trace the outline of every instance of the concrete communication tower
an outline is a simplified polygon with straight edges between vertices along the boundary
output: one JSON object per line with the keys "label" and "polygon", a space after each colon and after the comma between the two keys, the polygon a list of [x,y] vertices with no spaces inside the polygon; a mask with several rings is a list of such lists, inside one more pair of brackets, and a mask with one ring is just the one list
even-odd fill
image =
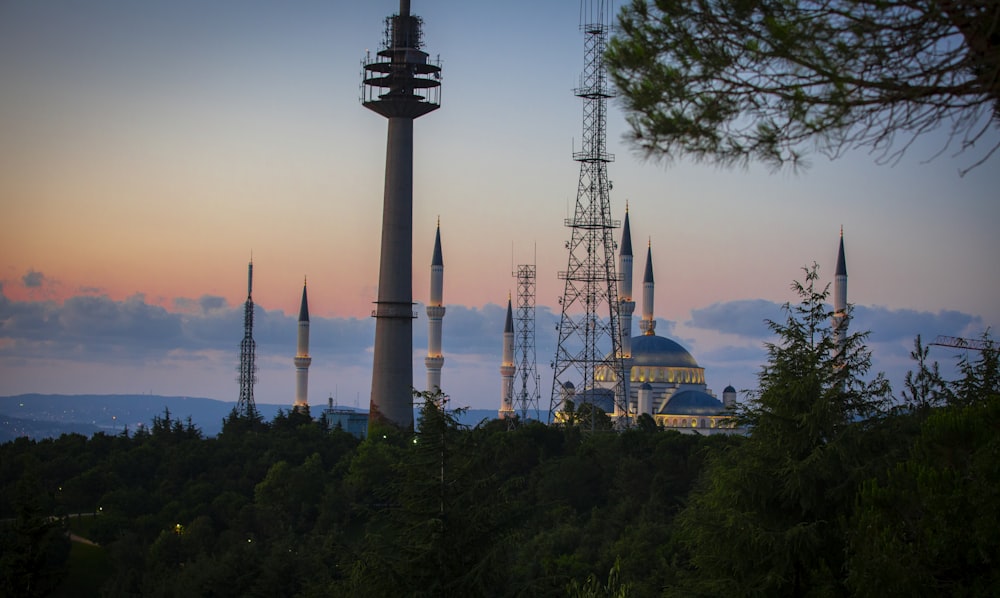
{"label": "concrete communication tower", "polygon": [[515,361],[517,369],[514,382],[519,382],[519,386],[514,393],[514,408],[523,422],[527,418],[529,412],[533,412],[536,419],[539,415],[539,379],[536,366],[535,337],[535,297],[536,265],[522,264],[517,266],[515,274],[518,280],[517,291],[518,304],[515,322]]}
{"label": "concrete communication tower", "polygon": [[410,14],[410,0],[400,0],[399,14],[387,18],[382,46],[375,57],[366,56],[362,64],[362,105],[388,119],[388,126],[378,295],[373,316],[376,320],[369,426],[388,424],[412,430],[413,422],[413,361],[412,320],[415,316],[412,297],[413,120],[440,107],[440,63],[428,60],[428,54],[422,50],[421,19]]}
{"label": "concrete communication tower", "polygon": [[255,362],[256,343],[253,337],[253,316],[254,306],[252,298],[252,283],[253,269],[252,259],[248,266],[248,293],[244,308],[244,336],[240,345],[240,361],[238,369],[239,374],[237,379],[240,387],[240,393],[236,409],[238,415],[245,418],[252,419],[257,415],[254,398],[253,388],[257,380],[257,366]]}
{"label": "concrete communication tower", "polygon": [[583,130],[581,151],[573,153],[573,158],[581,164],[574,217],[564,221],[571,231],[567,271],[558,274],[565,282],[564,293],[560,301],[562,309],[554,367],[552,392],[548,420],[557,419],[569,398],[578,404],[596,401],[595,373],[599,367],[616,379],[603,381],[604,393],[613,392],[611,400],[615,412],[627,413],[627,396],[624,391],[625,372],[622,360],[615,253],[616,245],[613,234],[619,223],[611,218],[607,164],[615,158],[606,151],[607,100],[614,95],[609,88],[603,61],[611,17],[610,2],[602,0],[581,0],[581,28],[585,35],[585,64],[580,86],[574,93],[583,100]]}

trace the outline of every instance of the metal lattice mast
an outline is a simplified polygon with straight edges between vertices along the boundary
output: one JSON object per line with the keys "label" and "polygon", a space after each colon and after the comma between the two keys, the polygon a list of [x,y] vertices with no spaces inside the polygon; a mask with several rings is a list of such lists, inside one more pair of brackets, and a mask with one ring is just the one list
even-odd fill
{"label": "metal lattice mast", "polygon": [[602,386],[613,391],[617,410],[627,414],[627,398],[624,392],[624,371],[621,352],[614,230],[620,223],[611,219],[607,164],[615,158],[606,151],[607,100],[613,95],[609,88],[603,60],[609,29],[606,20],[610,20],[610,3],[599,0],[583,0],[585,47],[585,64],[580,86],[574,93],[583,100],[583,131],[581,151],[574,153],[573,158],[581,164],[574,218],[564,221],[571,230],[567,271],[558,274],[566,282],[561,302],[562,314],[558,330],[559,338],[556,353],[549,416],[550,423],[562,409],[572,387],[576,393],[588,393],[596,388],[595,372],[600,368],[613,372],[613,380],[603,381]]}
{"label": "metal lattice mast", "polygon": [[520,388],[515,394],[515,409],[523,420],[527,419],[529,410],[534,410],[535,418],[538,419],[539,403],[539,379],[536,366],[535,337],[535,295],[536,265],[518,265],[516,273],[518,281],[518,305],[515,325],[516,329],[515,361],[517,365],[516,379],[520,380]]}
{"label": "metal lattice mast", "polygon": [[238,381],[240,388],[240,394],[236,409],[239,416],[251,419],[256,416],[253,388],[258,379],[255,358],[256,344],[253,338],[253,316],[254,306],[252,298],[252,284],[253,268],[251,260],[248,266],[248,293],[244,308],[244,336],[240,344],[240,357]]}

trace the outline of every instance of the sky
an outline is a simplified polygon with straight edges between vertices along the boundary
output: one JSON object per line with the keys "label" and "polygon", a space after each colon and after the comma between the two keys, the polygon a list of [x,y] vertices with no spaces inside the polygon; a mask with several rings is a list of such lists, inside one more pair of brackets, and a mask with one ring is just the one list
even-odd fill
{"label": "sky", "polygon": [[[132,0],[9,0],[0,5],[0,393],[160,394],[234,400],[248,261],[253,259],[259,372],[257,403],[293,403],[296,319],[303,282],[307,278],[311,319],[310,404],[367,405],[369,401],[387,121],[360,105],[360,61],[381,44],[385,17],[398,11],[398,2]],[[869,330],[874,371],[885,371],[898,395],[916,335],[977,337],[1000,323],[999,156],[960,176],[1000,135],[995,128],[974,150],[958,153],[941,130],[918,139],[897,163],[886,165],[862,148],[833,161],[813,153],[807,170],[774,173],[762,167],[724,170],[683,160],[668,164],[644,159],[622,141],[627,128],[619,104],[611,102],[608,123],[612,212],[622,218],[628,205],[639,281],[647,244],[653,249],[657,332],[681,342],[705,369],[709,388],[754,389],[769,335],[764,319],[781,319],[780,305],[796,299],[789,286],[815,261],[822,281],[831,283],[839,236],[843,226],[855,330]],[[441,108],[415,122],[414,239],[414,383],[423,385],[427,322],[424,311],[436,222],[440,221],[445,268],[442,385],[457,406],[498,408],[503,318],[516,264],[537,264],[536,356],[543,412],[549,405],[558,305],[570,231],[562,224],[574,207],[580,165],[571,159],[582,135],[582,102],[572,94],[585,65],[578,0],[490,3],[413,0],[411,12],[424,18],[424,49],[443,63]],[[956,351],[934,346],[931,357],[949,367]]]}

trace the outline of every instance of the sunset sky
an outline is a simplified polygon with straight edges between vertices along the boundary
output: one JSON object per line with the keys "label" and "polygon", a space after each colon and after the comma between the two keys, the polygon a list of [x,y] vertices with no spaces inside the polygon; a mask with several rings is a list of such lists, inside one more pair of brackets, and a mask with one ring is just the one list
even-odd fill
{"label": "sunset sky", "polygon": [[[398,2],[179,0],[13,1],[0,6],[0,393],[145,393],[207,397],[234,401],[247,263],[253,255],[260,379],[257,402],[291,404],[294,391],[295,316],[306,276],[312,321],[310,402],[368,406],[383,185],[386,120],[360,105],[360,61],[382,41],[384,18],[398,10]],[[643,160],[621,141],[626,129],[619,105],[612,103],[608,129],[613,212],[621,218],[629,201],[634,246],[653,248],[658,332],[678,340],[705,368],[709,388],[753,388],[763,358],[764,318],[780,318],[779,304],[795,300],[788,287],[815,260],[825,281],[831,281],[840,227],[844,228],[855,329],[870,329],[875,369],[886,371],[898,394],[915,335],[977,336],[1000,323],[1000,154],[963,177],[959,174],[1000,139],[996,128],[975,148],[959,154],[943,130],[919,139],[896,164],[881,165],[862,148],[834,161],[813,153],[808,170],[773,174],[761,167],[729,171],[682,161],[667,165]],[[578,0],[485,3],[412,0],[412,12],[424,19],[425,50],[443,63],[442,107],[415,122],[414,300],[426,301],[435,224],[440,216],[445,267],[444,367],[441,382],[457,404],[491,409],[499,406],[501,335],[506,298],[516,290],[513,265],[537,262],[538,356],[543,410],[548,407],[560,283],[570,231],[562,225],[574,206],[579,167],[570,155],[580,145],[582,102],[572,94],[584,65]],[[427,322],[420,304],[416,321],[414,382],[423,385]],[[953,364],[955,351],[935,347],[932,357]],[[640,280],[645,255],[636,256],[636,277]]]}

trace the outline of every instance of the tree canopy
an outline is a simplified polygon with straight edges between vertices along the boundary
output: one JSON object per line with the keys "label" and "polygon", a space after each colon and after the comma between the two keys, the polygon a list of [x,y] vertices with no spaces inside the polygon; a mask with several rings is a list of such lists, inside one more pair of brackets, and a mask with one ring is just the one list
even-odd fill
{"label": "tree canopy", "polygon": [[918,136],[939,128],[949,129],[948,142],[940,151],[969,152],[973,159],[963,173],[987,161],[1000,146],[991,133],[1000,129],[1000,4],[991,0],[897,0],[633,0],[620,11],[618,30],[609,43],[605,61],[624,102],[632,143],[649,156],[668,159],[684,156],[725,166],[760,162],[775,168],[799,165],[810,146],[832,158],[854,148],[868,148],[880,163],[897,161]]}
{"label": "tree canopy", "polygon": [[745,444],[714,456],[680,517],[678,539],[690,552],[690,564],[697,575],[682,576],[670,595],[753,595],[770,596],[835,595],[843,591],[845,543],[842,519],[852,509],[857,485],[886,466],[872,449],[881,436],[868,432],[887,407],[891,389],[881,374],[866,382],[871,357],[863,342],[867,333],[854,333],[837,342],[825,289],[816,289],[817,268],[806,269],[806,282],[792,285],[802,300],[798,305],[785,305],[786,322],[768,322],[778,341],[767,345],[768,361],[759,374],[760,387],[740,409],[738,416],[751,431]]}
{"label": "tree canopy", "polygon": [[[946,382],[918,340],[914,354],[919,371],[909,377],[905,399],[889,403],[883,376],[866,377],[870,362],[863,331],[835,338],[826,289],[817,288],[815,267],[794,288],[802,301],[785,306],[786,320],[769,323],[775,337],[759,375],[759,387],[738,409],[749,435],[700,435],[660,429],[651,420],[627,430],[601,431],[587,403],[564,425],[490,420],[471,428],[460,424],[439,395],[425,394],[416,431],[392,430],[361,440],[298,411],[280,412],[271,422],[232,416],[217,437],[204,437],[197,427],[166,412],[133,434],[68,435],[37,441],[24,438],[0,444],[0,595],[205,596],[774,596],[1000,596],[1000,460],[1000,362],[988,332],[980,343],[988,349],[959,359],[960,378]],[[82,554],[78,537],[70,544],[67,531],[100,544]],[[91,572],[87,586],[80,585],[79,571]]]}

